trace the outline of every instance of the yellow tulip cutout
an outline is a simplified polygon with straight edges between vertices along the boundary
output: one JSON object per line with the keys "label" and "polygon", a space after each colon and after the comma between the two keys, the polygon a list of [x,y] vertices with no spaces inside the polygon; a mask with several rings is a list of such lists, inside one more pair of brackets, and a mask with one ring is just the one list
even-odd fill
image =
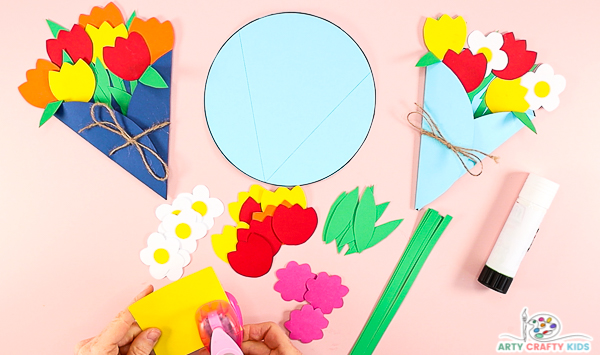
{"label": "yellow tulip cutout", "polygon": [[120,24],[113,28],[108,22],[104,22],[98,29],[89,23],[84,29],[91,39],[93,44],[93,51],[92,62],[95,63],[98,57],[104,66],[106,66],[103,59],[103,51],[104,47],[111,47],[115,45],[116,38],[120,37],[124,38],[128,38],[128,31],[124,24]]}
{"label": "yellow tulip cutout", "polygon": [[96,82],[94,73],[88,64],[80,58],[74,65],[66,62],[62,64],[60,71],[49,71],[48,76],[50,89],[55,98],[59,101],[61,100],[66,102],[70,101],[87,102],[91,99],[94,93]]}
{"label": "yellow tulip cutout", "polygon": [[529,109],[529,105],[525,98],[528,90],[520,84],[521,78],[519,78],[512,80],[504,80],[496,77],[490,84],[487,90],[485,98],[486,104],[491,112],[524,112]]}
{"label": "yellow tulip cutout", "polygon": [[467,28],[465,20],[460,15],[454,19],[445,14],[437,20],[433,18],[427,18],[424,27],[424,40],[426,45],[430,52],[434,54],[438,59],[443,60],[444,56],[448,50],[452,50],[457,53],[461,52],[464,46],[467,36]]}

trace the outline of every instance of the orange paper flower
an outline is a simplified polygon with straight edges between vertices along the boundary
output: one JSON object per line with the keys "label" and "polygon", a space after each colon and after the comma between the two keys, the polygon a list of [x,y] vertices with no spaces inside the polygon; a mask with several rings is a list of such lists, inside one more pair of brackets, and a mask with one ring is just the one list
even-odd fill
{"label": "orange paper flower", "polygon": [[149,48],[151,56],[151,63],[153,63],[159,58],[171,50],[172,50],[174,42],[174,32],[173,27],[170,21],[166,21],[162,23],[157,18],[151,18],[145,21],[137,17],[133,19],[129,31],[130,33],[135,32],[139,33],[143,37]]}
{"label": "orange paper flower", "polygon": [[58,71],[59,67],[49,61],[42,59],[38,59],[35,69],[27,70],[26,75],[27,81],[18,87],[19,91],[25,100],[32,105],[39,108],[45,108],[48,103],[53,102],[57,100],[50,90],[49,81],[48,79],[50,71]]}
{"label": "orange paper flower", "polygon": [[88,24],[92,25],[98,29],[104,22],[108,22],[113,28],[121,24],[124,24],[124,19],[122,14],[118,8],[114,3],[111,2],[104,7],[104,8],[96,6],[91,11],[90,15],[86,15],[82,14],[79,18],[79,25],[85,28]]}

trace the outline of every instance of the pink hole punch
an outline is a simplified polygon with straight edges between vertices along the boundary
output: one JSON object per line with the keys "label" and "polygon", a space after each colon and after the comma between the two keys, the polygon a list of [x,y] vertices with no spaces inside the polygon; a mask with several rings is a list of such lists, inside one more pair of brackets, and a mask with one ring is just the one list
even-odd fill
{"label": "pink hole punch", "polygon": [[240,309],[234,296],[226,292],[229,302],[218,300],[212,301],[201,306],[196,313],[196,320],[200,336],[203,343],[209,351],[211,355],[244,355],[240,348],[243,337],[243,322]]}

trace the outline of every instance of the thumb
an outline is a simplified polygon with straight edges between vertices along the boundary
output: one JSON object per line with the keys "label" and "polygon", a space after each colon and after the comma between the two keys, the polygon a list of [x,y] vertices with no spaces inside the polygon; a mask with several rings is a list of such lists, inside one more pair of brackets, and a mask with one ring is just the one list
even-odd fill
{"label": "thumb", "polygon": [[153,349],[158,340],[161,335],[161,331],[156,328],[150,328],[143,331],[134,339],[129,348],[127,355],[149,355]]}

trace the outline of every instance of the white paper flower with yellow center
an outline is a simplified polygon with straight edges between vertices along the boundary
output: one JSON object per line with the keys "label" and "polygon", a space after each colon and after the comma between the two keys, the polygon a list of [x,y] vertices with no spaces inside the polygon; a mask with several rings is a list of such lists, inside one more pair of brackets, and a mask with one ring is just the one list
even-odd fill
{"label": "white paper flower with yellow center", "polygon": [[564,77],[560,75],[555,75],[552,67],[547,64],[542,64],[533,72],[526,73],[521,79],[521,85],[528,89],[525,99],[530,105],[529,109],[536,110],[543,106],[547,111],[551,111],[557,108],[560,102],[558,95],[564,91],[566,85],[566,81]]}
{"label": "white paper flower with yellow center", "polygon": [[190,210],[185,210],[177,215],[171,214],[165,216],[158,228],[160,232],[165,234],[169,238],[174,238],[180,242],[181,249],[185,250],[190,253],[193,253],[197,247],[197,240],[205,236],[207,232],[207,228],[202,221],[202,217],[195,212]]}
{"label": "white paper flower with yellow center", "polygon": [[469,35],[467,40],[469,48],[473,54],[482,53],[485,55],[487,61],[486,76],[490,74],[492,70],[501,70],[505,69],[508,63],[508,58],[507,53],[500,49],[504,43],[503,36],[498,32],[493,32],[485,36],[482,32],[475,30]]}
{"label": "white paper flower with yellow center", "polygon": [[209,191],[207,187],[203,185],[199,185],[194,188],[192,193],[180,193],[171,205],[167,204],[160,205],[156,210],[156,216],[162,221],[164,217],[170,214],[178,215],[182,211],[189,210],[194,211],[202,217],[202,221],[208,229],[212,228],[214,225],[214,218],[220,216],[224,211],[224,205],[218,198],[209,198]]}
{"label": "white paper flower with yellow center", "polygon": [[159,233],[152,233],[148,238],[147,243],[147,247],[140,252],[141,261],[146,265],[148,265],[151,276],[157,279],[161,279],[165,277],[172,281],[179,279],[183,273],[183,267],[190,263],[191,259],[189,253],[184,250],[180,250],[180,244],[176,239],[166,237]]}

